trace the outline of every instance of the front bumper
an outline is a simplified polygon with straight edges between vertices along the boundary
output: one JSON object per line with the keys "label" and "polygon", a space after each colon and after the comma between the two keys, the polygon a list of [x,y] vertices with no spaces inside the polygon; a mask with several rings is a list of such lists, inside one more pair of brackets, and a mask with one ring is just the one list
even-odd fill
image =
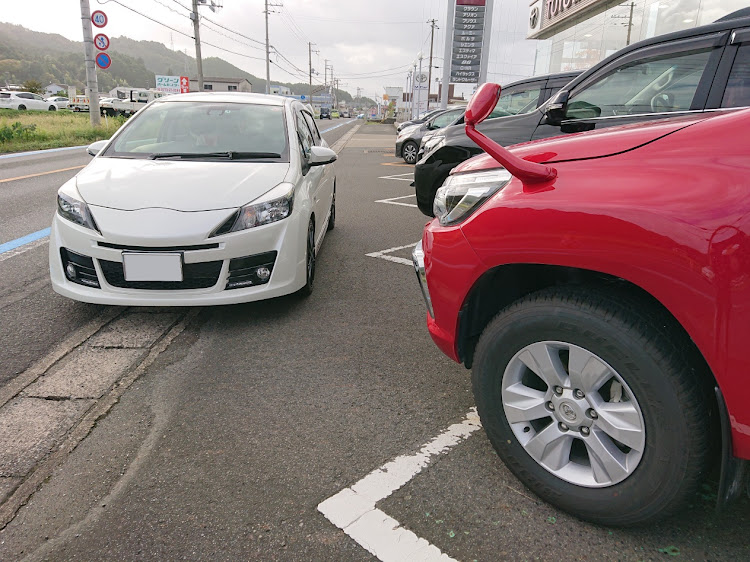
{"label": "front bumper", "polygon": [[460,364],[465,359],[460,357],[458,342],[460,313],[466,298],[474,284],[484,271],[485,267],[467,241],[460,227],[441,227],[436,219],[425,225],[422,241],[415,247],[412,257],[422,293],[428,308],[427,325],[431,337],[438,347],[449,357]]}
{"label": "front bumper", "polygon": [[397,140],[396,144],[395,145],[395,156],[401,158],[402,156],[402,150],[404,142],[403,140],[399,141]]}
{"label": "front bumper", "polygon": [[[55,292],[75,300],[99,304],[131,306],[197,306],[230,304],[260,300],[293,293],[304,286],[306,279],[305,256],[306,252],[307,218],[299,211],[281,221],[243,231],[205,239],[198,244],[194,239],[181,244],[173,237],[167,240],[150,239],[138,245],[134,239],[121,239],[103,236],[97,232],[72,223],[55,214],[51,229],[49,249],[49,263],[52,286]],[[126,282],[123,275],[123,251],[180,253],[184,278],[181,283],[158,282]],[[76,255],[91,258],[90,279],[95,279],[100,287],[73,282],[64,269],[65,258]],[[246,272],[237,268],[258,265],[258,258],[265,263],[271,262],[271,274],[267,281],[248,286],[236,282],[238,276]],[[236,258],[250,258],[241,262]]]}

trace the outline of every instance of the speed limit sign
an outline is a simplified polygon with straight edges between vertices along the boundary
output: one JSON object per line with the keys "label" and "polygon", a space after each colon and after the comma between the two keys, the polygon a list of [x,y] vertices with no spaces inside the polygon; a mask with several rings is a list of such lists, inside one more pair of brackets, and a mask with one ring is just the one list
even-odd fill
{"label": "speed limit sign", "polygon": [[92,13],[91,18],[92,23],[97,27],[101,28],[106,26],[108,19],[105,13],[101,10],[97,10]]}

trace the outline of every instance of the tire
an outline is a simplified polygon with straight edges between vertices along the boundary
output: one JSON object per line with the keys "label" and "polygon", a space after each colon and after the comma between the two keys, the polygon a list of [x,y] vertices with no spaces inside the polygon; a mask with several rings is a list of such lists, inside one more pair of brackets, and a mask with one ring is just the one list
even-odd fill
{"label": "tire", "polygon": [[306,297],[312,294],[314,286],[314,282],[316,262],[315,247],[315,228],[314,219],[311,218],[308,226],[308,230],[306,240],[306,284],[298,291],[300,295]]}
{"label": "tire", "polygon": [[[473,390],[480,418],[492,445],[510,470],[528,487],[546,501],[578,517],[601,524],[623,526],[650,523],[677,511],[692,495],[716,456],[711,447],[716,441],[716,416],[712,408],[710,376],[703,360],[677,329],[672,318],[658,310],[649,302],[613,291],[566,287],[544,290],[527,296],[505,308],[485,327],[476,349],[472,378]],[[575,386],[583,387],[583,398],[574,396]],[[569,361],[574,361],[579,368],[568,369]],[[545,361],[543,371],[534,360]],[[609,423],[612,419],[619,423],[619,430]],[[577,373],[589,373],[578,380]],[[621,430],[629,422],[631,430]],[[524,365],[535,365],[534,371]]]}
{"label": "tire", "polygon": [[26,106],[22,104],[21,103],[18,107],[19,112],[20,111],[22,111],[26,110]]}
{"label": "tire", "polygon": [[414,141],[407,141],[402,147],[402,156],[405,162],[409,164],[415,164],[417,160],[417,156],[419,147]]}
{"label": "tire", "polygon": [[329,214],[329,219],[327,228],[327,232],[333,230],[335,227],[336,210],[335,205],[335,199],[336,195],[335,188],[334,186],[334,193],[333,191],[332,201]]}
{"label": "tire", "polygon": [[57,107],[53,105],[50,105],[48,109],[50,111],[56,111],[57,109]]}

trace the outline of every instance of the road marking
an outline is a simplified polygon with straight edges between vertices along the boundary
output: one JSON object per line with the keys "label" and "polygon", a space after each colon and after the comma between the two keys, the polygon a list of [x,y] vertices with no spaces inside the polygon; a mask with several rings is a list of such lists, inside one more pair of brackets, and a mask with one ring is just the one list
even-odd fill
{"label": "road marking", "polygon": [[[406,173],[389,175],[385,176],[378,177],[378,179],[389,179],[399,181],[413,181],[413,172],[408,172]],[[402,177],[407,176],[409,177]]]}
{"label": "road marking", "polygon": [[33,155],[51,153],[64,151],[68,151],[78,149],[85,149],[87,146],[76,146],[72,147],[66,147],[31,151],[2,155],[0,155],[0,159],[5,159],[21,157]]}
{"label": "road marking", "polygon": [[410,164],[395,162],[382,162],[384,163],[380,163],[380,165],[386,166],[407,167],[413,168],[414,164]]}
{"label": "road marking", "polygon": [[378,468],[350,487],[346,488],[319,504],[318,509],[326,518],[381,561],[429,560],[453,561],[428,541],[401,527],[400,523],[375,507],[377,502],[386,498],[410,481],[437,457],[466,439],[482,426],[474,407],[462,422],[452,425],[439,435],[425,444],[415,454],[400,456]]}
{"label": "road marking", "polygon": [[10,178],[4,179],[0,179],[0,183],[4,183],[12,181],[36,177],[46,175],[67,171],[79,169],[83,168],[87,165],[79,165],[81,166],[76,166],[43,172],[21,176]]}
{"label": "road marking", "polygon": [[385,199],[379,200],[374,201],[378,203],[383,203],[404,206],[415,208],[418,208],[418,205],[410,203],[403,203],[396,200],[411,198],[416,198],[416,195],[406,195],[408,196],[403,196]]}
{"label": "road marking", "polygon": [[46,228],[41,230],[2,244],[0,244],[0,262],[42,245],[47,242],[47,239],[50,233],[50,228]]}
{"label": "road marking", "polygon": [[397,263],[404,264],[409,266],[413,266],[412,260],[396,256],[387,255],[397,251],[416,246],[417,242],[413,243],[376,252],[366,254],[367,258],[368,257],[378,258]]}
{"label": "road marking", "polygon": [[345,122],[321,131],[318,131],[322,134],[333,130],[340,127],[351,123],[355,121],[356,120],[352,120]]}

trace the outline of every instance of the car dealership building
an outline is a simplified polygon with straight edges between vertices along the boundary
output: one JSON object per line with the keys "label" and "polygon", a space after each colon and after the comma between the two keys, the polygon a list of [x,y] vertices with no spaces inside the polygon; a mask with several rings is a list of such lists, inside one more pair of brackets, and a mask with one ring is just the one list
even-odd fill
{"label": "car dealership building", "polygon": [[710,23],[747,5],[747,0],[625,0],[532,0],[529,7],[527,39],[545,39],[538,42],[534,71],[534,75],[588,68],[631,43],[659,35]]}

